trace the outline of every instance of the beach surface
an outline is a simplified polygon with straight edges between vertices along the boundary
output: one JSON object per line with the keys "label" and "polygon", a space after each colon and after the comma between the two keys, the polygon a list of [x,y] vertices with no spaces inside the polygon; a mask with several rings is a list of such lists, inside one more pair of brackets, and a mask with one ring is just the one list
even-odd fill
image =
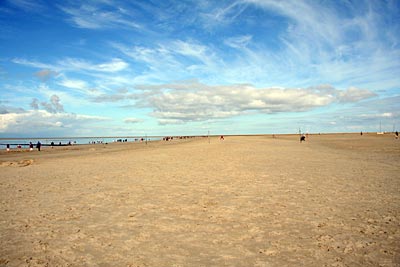
{"label": "beach surface", "polygon": [[216,137],[142,143],[122,143],[45,148],[41,151],[0,151],[0,266],[250,266],[400,266],[400,140],[395,140],[393,135],[359,134],[333,134],[329,135],[310,135],[306,142],[300,143],[297,135],[257,136],[227,136],[223,142]]}

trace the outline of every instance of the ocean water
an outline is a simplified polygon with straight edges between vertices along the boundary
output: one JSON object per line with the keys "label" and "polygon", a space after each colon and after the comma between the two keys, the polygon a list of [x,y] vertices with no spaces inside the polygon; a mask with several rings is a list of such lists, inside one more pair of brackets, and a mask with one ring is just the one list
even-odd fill
{"label": "ocean water", "polygon": [[[35,148],[35,146],[39,140],[41,144],[45,146],[50,146],[53,141],[55,146],[60,145],[60,144],[64,146],[69,144],[74,145],[92,144],[95,143],[95,144],[119,142],[139,142],[142,138],[145,140],[146,137],[85,137],[83,138],[79,137],[75,138],[64,137],[62,138],[9,138],[11,139],[4,138],[0,138],[0,148],[6,148],[7,144],[9,144],[11,148],[15,148],[19,145],[24,148],[28,148],[31,141]],[[147,137],[147,141],[157,141],[163,139],[160,137]]]}

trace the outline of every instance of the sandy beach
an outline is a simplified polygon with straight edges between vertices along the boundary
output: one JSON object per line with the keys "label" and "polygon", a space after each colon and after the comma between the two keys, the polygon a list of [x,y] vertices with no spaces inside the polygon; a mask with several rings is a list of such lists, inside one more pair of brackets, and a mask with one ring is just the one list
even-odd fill
{"label": "sandy beach", "polygon": [[400,140],[395,140],[393,135],[359,134],[310,135],[306,142],[300,143],[297,135],[257,136],[227,136],[223,142],[217,137],[143,143],[127,143],[45,148],[41,151],[0,152],[0,266],[256,266],[400,266]]}

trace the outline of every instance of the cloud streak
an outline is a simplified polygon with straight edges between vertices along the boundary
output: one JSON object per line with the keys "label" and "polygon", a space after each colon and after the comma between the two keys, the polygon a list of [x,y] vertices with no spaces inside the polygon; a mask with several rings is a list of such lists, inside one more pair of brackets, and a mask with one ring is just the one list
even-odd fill
{"label": "cloud streak", "polygon": [[130,124],[134,124],[139,123],[144,121],[142,119],[134,118],[127,118],[123,120],[125,121],[123,122]]}
{"label": "cloud streak", "polygon": [[[340,10],[335,7],[327,5],[323,6],[316,2],[288,1],[284,2],[264,1],[253,1],[265,8],[275,10],[293,21],[289,26],[286,35],[282,37],[284,42],[294,58],[299,59],[300,65],[311,66],[317,64],[315,69],[322,78],[338,80],[357,81],[359,85],[362,80],[370,80],[367,76],[371,74],[371,68],[382,76],[392,76],[393,67],[398,69],[400,65],[393,60],[392,56],[400,55],[398,49],[393,50],[393,43],[385,41],[387,33],[399,31],[391,25],[385,24],[380,14],[385,7],[378,2],[355,2],[347,4],[346,11]],[[391,71],[387,72],[386,66],[390,66]],[[381,50],[386,48],[386,52],[382,54]]]}
{"label": "cloud streak", "polygon": [[9,1],[6,2],[8,2],[12,5],[25,11],[30,12],[40,12],[46,9],[45,5],[43,5],[41,1],[37,0],[34,1],[30,0],[13,0]]}
{"label": "cloud streak", "polygon": [[[109,73],[115,73],[124,70],[130,65],[123,60],[118,58],[114,58],[107,62],[96,64],[90,62],[86,60],[73,58],[66,58],[57,62],[58,63],[53,64],[41,63],[43,62],[29,60],[21,58],[16,58],[12,60],[13,63],[42,69],[46,69],[47,73],[54,71],[60,72],[61,71],[65,71],[84,72],[88,73],[92,72]],[[38,76],[44,76],[44,71],[37,73]]]}
{"label": "cloud streak", "polygon": [[129,12],[124,12],[124,10],[121,6],[120,8],[118,3],[114,3],[106,1],[101,2],[87,2],[79,5],[71,6],[65,6],[67,5],[60,6],[60,9],[66,13],[69,17],[68,21],[72,23],[73,26],[80,28],[90,29],[95,30],[107,28],[125,27],[135,29],[141,28],[139,24],[135,22],[133,17],[129,15]]}

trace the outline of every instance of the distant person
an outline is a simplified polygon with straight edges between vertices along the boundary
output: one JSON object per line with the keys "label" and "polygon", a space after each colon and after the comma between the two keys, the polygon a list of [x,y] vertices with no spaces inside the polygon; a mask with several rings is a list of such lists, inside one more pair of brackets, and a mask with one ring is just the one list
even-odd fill
{"label": "distant person", "polygon": [[51,144],[51,148],[55,147],[54,146],[54,142],[52,140]]}
{"label": "distant person", "polygon": [[395,139],[398,139],[399,135],[398,131],[396,131],[395,134]]}
{"label": "distant person", "polygon": [[10,151],[10,144],[7,144],[6,146],[6,150],[9,151]]}
{"label": "distant person", "polygon": [[41,148],[41,144],[39,140],[36,145],[36,147],[38,150],[39,152]]}
{"label": "distant person", "polygon": [[305,135],[301,135],[300,139],[300,143],[301,143],[306,140],[306,139]]}
{"label": "distant person", "polygon": [[223,141],[224,140],[224,136],[222,134],[220,137],[221,138],[219,139]]}
{"label": "distant person", "polygon": [[363,134],[362,130],[360,133],[361,137]]}
{"label": "distant person", "polygon": [[33,151],[33,144],[31,141],[29,145],[29,150],[32,151]]}

